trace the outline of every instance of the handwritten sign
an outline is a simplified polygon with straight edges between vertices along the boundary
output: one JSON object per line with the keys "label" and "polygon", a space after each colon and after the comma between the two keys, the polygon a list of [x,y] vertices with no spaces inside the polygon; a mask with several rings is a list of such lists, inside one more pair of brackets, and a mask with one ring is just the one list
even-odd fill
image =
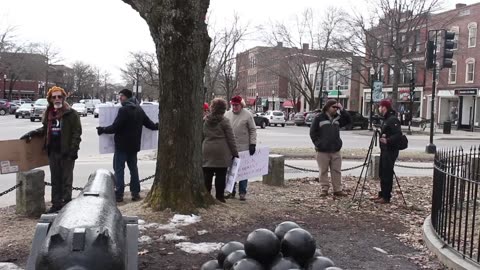
{"label": "handwritten sign", "polygon": [[233,190],[234,185],[236,181],[239,168],[241,161],[239,158],[234,158],[232,162],[232,165],[228,168],[227,173],[227,180],[226,184],[225,191],[230,192],[234,191]]}
{"label": "handwritten sign", "polygon": [[[103,127],[110,126],[114,121],[118,113],[119,107],[99,107],[99,126]],[[141,146],[141,150],[157,149],[158,139],[158,131],[153,131],[144,127],[142,131]],[[114,138],[114,134],[102,134],[99,138],[99,150],[100,154],[114,153],[115,147]],[[158,105],[147,105],[145,106],[141,106],[147,116],[155,123],[159,122],[158,121],[159,108]]]}
{"label": "handwritten sign", "polygon": [[[269,148],[267,147],[258,147],[254,155],[250,155],[249,151],[245,151],[239,152],[239,161],[234,161],[228,171],[227,176],[226,191],[231,192],[233,188],[234,183],[236,182],[254,177],[261,176],[268,174]],[[233,167],[235,166],[239,169]],[[235,176],[235,171],[237,171]]]}

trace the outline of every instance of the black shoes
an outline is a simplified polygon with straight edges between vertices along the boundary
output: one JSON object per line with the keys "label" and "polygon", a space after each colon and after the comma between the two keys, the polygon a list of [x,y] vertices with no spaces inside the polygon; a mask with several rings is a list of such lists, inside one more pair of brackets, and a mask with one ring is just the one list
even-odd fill
{"label": "black shoes", "polygon": [[116,197],[116,202],[118,203],[123,202],[123,197]]}
{"label": "black shoes", "polygon": [[132,196],[132,201],[138,201],[142,199],[140,195],[137,193],[133,193]]}

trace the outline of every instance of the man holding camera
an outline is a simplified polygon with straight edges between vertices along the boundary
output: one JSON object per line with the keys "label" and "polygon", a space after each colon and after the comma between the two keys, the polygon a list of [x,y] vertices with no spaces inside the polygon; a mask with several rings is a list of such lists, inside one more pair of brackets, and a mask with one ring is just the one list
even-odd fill
{"label": "man holding camera", "polygon": [[396,113],[392,108],[391,100],[385,99],[379,103],[379,112],[384,118],[380,133],[380,140],[379,138],[381,152],[380,157],[380,169],[379,173],[381,189],[377,197],[372,200],[376,203],[383,204],[390,203],[393,182],[394,166],[399,154],[399,146],[402,135],[400,122],[396,115]]}

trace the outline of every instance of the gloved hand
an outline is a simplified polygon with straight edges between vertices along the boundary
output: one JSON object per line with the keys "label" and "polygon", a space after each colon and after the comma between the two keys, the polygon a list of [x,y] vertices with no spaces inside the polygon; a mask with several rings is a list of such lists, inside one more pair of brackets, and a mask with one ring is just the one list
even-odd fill
{"label": "gloved hand", "polygon": [[39,133],[35,130],[33,131],[31,131],[27,133],[20,137],[20,140],[26,140],[27,144],[28,143],[31,141],[32,137],[39,135],[37,134]]}
{"label": "gloved hand", "polygon": [[157,131],[159,128],[159,123],[157,123],[155,125]]}
{"label": "gloved hand", "polygon": [[97,127],[96,130],[97,128],[97,133],[99,136],[104,133],[104,127]]}
{"label": "gloved hand", "polygon": [[249,147],[249,151],[250,155],[254,155],[256,150],[256,145],[254,144],[250,144]]}

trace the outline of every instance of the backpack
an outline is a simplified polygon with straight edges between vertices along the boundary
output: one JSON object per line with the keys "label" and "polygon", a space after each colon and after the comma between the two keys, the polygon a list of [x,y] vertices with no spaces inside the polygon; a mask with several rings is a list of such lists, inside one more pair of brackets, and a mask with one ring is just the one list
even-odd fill
{"label": "backpack", "polygon": [[398,149],[400,150],[404,150],[408,148],[408,141],[407,137],[403,134],[402,135],[399,142]]}

